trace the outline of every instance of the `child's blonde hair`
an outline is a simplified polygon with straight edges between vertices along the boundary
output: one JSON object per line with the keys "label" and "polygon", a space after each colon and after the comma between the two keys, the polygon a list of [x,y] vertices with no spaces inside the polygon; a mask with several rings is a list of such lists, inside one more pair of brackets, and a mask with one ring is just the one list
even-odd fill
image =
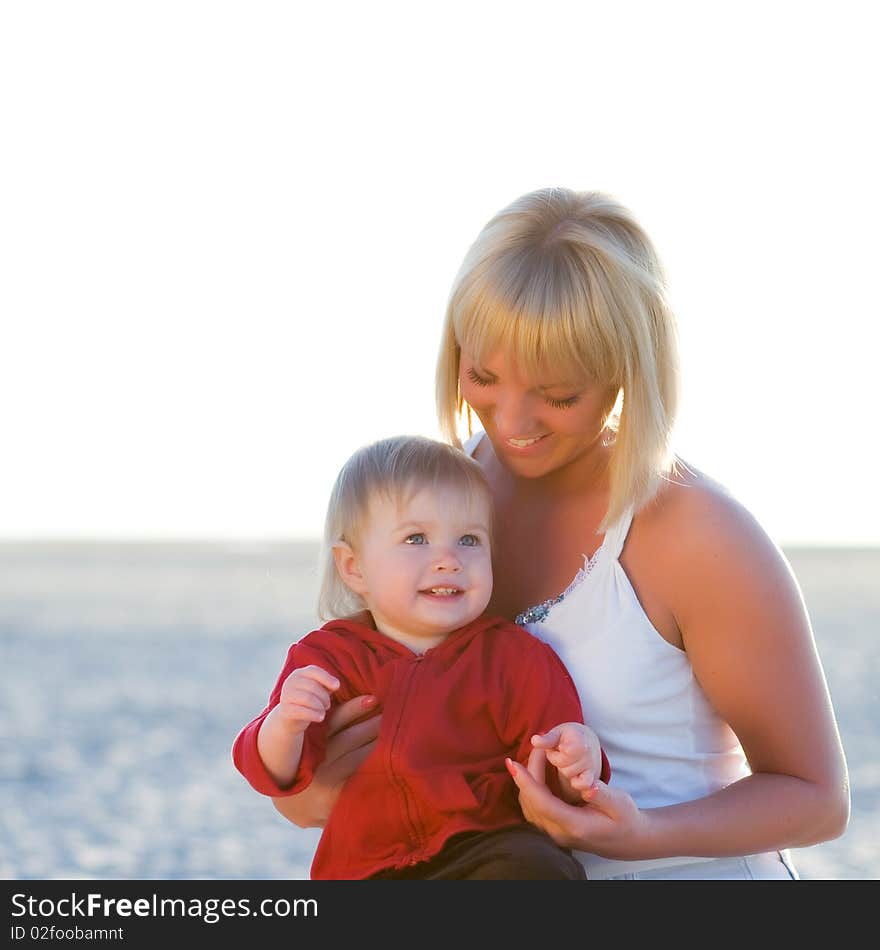
{"label": "child's blonde hair", "polygon": [[321,581],[317,612],[323,620],[349,615],[365,608],[365,602],[342,581],[337,571],[333,553],[333,547],[342,541],[356,548],[359,536],[369,515],[370,504],[377,497],[403,502],[421,489],[446,487],[460,490],[466,497],[485,499],[491,513],[492,502],[490,489],[480,466],[459,448],[421,436],[398,436],[380,440],[358,449],[343,466],[337,477],[328,502],[321,555]]}
{"label": "child's blonde hair", "polygon": [[600,531],[610,526],[628,506],[640,507],[653,496],[662,475],[673,468],[671,437],[678,403],[679,371],[675,319],[666,299],[663,270],[650,240],[628,210],[606,194],[551,188],[524,195],[491,218],[472,245],[454,282],[448,304],[437,368],[437,401],[441,430],[453,445],[460,445],[458,426],[463,414],[471,434],[471,409],[462,400],[458,382],[461,348],[479,362],[498,348],[509,354],[519,368],[533,377],[550,367],[566,380],[576,379],[608,388],[618,398],[619,414],[612,414],[614,399],[609,400],[607,424],[613,434],[610,501]]}

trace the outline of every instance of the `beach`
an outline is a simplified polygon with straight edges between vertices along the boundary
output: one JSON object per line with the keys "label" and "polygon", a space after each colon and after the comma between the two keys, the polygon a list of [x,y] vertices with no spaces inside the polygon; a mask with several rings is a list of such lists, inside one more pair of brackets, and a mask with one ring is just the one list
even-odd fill
{"label": "beach", "polygon": [[[318,623],[313,609],[317,586],[316,542],[7,542],[0,544],[0,661],[4,670],[0,710],[0,879],[306,879],[318,831],[294,828],[248,785],[231,763],[230,748],[238,729],[263,708],[290,643]],[[785,551],[803,591],[837,715],[851,773],[853,810],[849,830],[839,839],[792,852],[802,879],[877,879],[880,866],[880,637],[880,549],[793,548]]]}

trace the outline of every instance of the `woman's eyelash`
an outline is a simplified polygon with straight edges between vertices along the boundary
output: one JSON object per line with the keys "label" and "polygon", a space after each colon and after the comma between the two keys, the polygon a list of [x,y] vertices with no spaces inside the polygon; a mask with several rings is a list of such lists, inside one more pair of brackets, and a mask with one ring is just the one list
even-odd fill
{"label": "woman's eyelash", "polygon": [[465,373],[471,381],[480,386],[487,386],[491,385],[491,380],[488,380],[478,375],[473,368],[468,368]]}
{"label": "woman's eyelash", "polygon": [[[545,397],[545,401],[553,408],[562,409],[570,408],[577,403],[580,397],[579,395],[575,395],[562,399],[557,399],[550,397]],[[485,387],[491,386],[493,381],[480,376],[473,368],[468,368],[465,373],[469,379],[478,386]]]}
{"label": "woman's eyelash", "polygon": [[551,407],[561,409],[569,408],[576,404],[580,398],[577,394],[573,396],[562,399],[556,399],[549,397],[545,397],[546,401]]}

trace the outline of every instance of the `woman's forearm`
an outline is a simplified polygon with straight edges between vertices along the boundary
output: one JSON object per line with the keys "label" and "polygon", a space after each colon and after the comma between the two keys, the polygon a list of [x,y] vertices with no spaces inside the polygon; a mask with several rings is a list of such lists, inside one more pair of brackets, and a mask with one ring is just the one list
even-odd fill
{"label": "woman's forearm", "polygon": [[376,699],[373,695],[354,697],[335,709],[328,720],[328,738],[323,761],[317,766],[311,782],[300,792],[294,795],[273,798],[273,803],[280,814],[301,828],[324,827],[345,782],[372,752],[380,729],[381,717],[376,715],[363,719],[365,712],[375,711]]}
{"label": "woman's forearm", "polygon": [[314,781],[301,792],[294,795],[273,798],[272,802],[278,812],[289,821],[301,828],[324,827],[326,823],[332,808],[332,803],[329,795],[316,785]]}
{"label": "woman's forearm", "polygon": [[822,785],[786,775],[754,774],[704,798],[671,806],[644,810],[645,831],[630,843],[629,854],[617,853],[615,857],[635,859],[688,855],[709,857],[739,855],[793,847],[804,847],[837,837],[845,830],[849,813],[849,791],[844,779],[838,786]]}

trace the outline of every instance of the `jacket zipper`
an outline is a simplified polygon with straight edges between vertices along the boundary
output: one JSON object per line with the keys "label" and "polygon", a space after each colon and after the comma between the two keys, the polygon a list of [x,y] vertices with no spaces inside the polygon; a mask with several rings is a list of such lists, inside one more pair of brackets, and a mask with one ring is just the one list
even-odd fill
{"label": "jacket zipper", "polygon": [[[389,774],[397,788],[402,802],[401,814],[413,848],[421,848],[423,836],[416,820],[417,808],[409,791],[405,776],[397,774],[394,764],[397,742],[401,729],[407,725],[406,708],[415,677],[424,655],[419,653],[412,660],[408,670],[406,679],[403,685],[399,716],[394,735],[389,745],[388,768]],[[417,859],[411,858],[408,863],[413,864]]]}

